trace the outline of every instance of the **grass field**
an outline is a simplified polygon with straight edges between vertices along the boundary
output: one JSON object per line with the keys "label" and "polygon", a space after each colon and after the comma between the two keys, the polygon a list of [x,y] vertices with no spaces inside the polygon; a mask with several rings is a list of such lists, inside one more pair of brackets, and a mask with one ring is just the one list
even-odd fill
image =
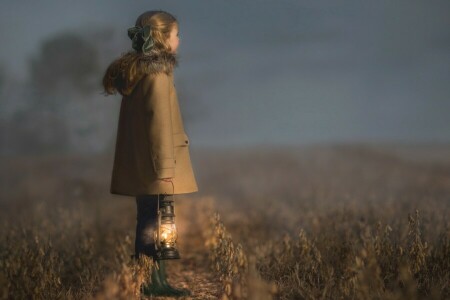
{"label": "grass field", "polygon": [[[174,286],[187,287],[192,291],[194,299],[450,299],[450,155],[449,147],[413,149],[409,148],[354,145],[332,145],[328,146],[219,151],[190,150],[200,190],[196,193],[176,196],[175,208],[181,259],[169,262],[169,279]],[[136,212],[134,198],[109,195],[109,183],[113,154],[92,156],[62,156],[16,157],[2,160],[0,212],[0,299],[140,299],[139,285],[148,279],[149,261],[134,264],[129,257],[133,253]]]}

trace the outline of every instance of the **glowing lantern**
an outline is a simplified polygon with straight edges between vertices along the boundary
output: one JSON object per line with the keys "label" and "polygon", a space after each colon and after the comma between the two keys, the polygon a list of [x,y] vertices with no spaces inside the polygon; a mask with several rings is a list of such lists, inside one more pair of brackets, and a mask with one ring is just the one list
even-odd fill
{"label": "glowing lantern", "polygon": [[158,199],[158,225],[154,233],[155,245],[157,258],[158,260],[175,259],[179,259],[180,257],[176,244],[177,237],[177,230],[175,224],[175,216],[174,212],[173,199],[170,200],[165,197],[161,200]]}

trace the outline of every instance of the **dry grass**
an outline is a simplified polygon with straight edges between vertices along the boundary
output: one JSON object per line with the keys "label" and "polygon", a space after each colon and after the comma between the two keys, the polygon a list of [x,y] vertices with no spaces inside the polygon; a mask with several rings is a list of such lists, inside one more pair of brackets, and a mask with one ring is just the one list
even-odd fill
{"label": "dry grass", "polygon": [[[327,148],[309,148],[296,151],[227,152],[222,155],[194,157],[201,191],[190,199],[181,200],[176,209],[180,232],[181,264],[169,266],[175,284],[182,283],[194,292],[193,299],[450,299],[450,166],[444,164],[414,163],[365,147],[336,147]],[[135,225],[135,204],[133,200],[109,196],[108,188],[111,157],[78,157],[21,158],[2,162],[0,214],[0,298],[5,299],[140,299],[139,285],[149,279],[150,260],[134,263],[131,259]]]}
{"label": "dry grass", "polygon": [[[216,206],[222,219],[215,221],[215,240],[212,250],[214,259],[219,261],[219,271],[229,278],[231,266],[240,266],[228,253],[244,253],[246,257],[254,256],[256,269],[258,273],[266,283],[275,282],[277,287],[275,295],[268,290],[266,294],[279,299],[448,299],[450,295],[450,165],[404,161],[394,156],[365,147],[337,146],[333,148],[318,148],[300,149],[298,153],[277,151],[238,153],[226,155],[215,166],[216,159],[207,162],[210,171],[204,177],[212,178],[207,186],[209,191],[224,190],[224,194],[219,195]],[[247,270],[237,268],[242,275]],[[241,279],[234,272],[231,277]]]}
{"label": "dry grass", "polygon": [[109,227],[107,223],[98,224],[93,220],[86,218],[87,208],[64,208],[56,204],[50,205],[41,204],[36,206],[29,203],[29,207],[23,207],[22,213],[6,216],[2,216],[3,223],[1,230],[0,267],[3,281],[2,290],[3,298],[27,299],[33,294],[35,298],[44,299],[79,299],[97,293],[105,278],[105,274],[118,274],[117,282],[123,283],[123,279],[129,282],[123,285],[135,290],[130,284],[132,278],[140,280],[143,275],[135,267],[131,266],[130,254],[131,240],[129,232]]}

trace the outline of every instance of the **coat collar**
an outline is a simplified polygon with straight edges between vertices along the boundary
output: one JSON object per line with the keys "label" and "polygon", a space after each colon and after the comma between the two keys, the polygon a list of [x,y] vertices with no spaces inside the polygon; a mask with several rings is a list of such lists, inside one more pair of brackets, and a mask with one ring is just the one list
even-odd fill
{"label": "coat collar", "polygon": [[170,75],[178,65],[178,60],[176,54],[167,52],[161,52],[157,54],[144,55],[139,58],[139,63],[140,73],[144,74],[144,75],[164,72]]}
{"label": "coat collar", "polygon": [[130,83],[128,87],[123,92],[124,95],[129,95],[140,81],[144,77],[149,74],[154,74],[163,72],[173,77],[173,71],[178,65],[178,60],[176,54],[171,53],[167,52],[161,52],[157,54],[153,54],[143,55],[138,58],[137,66],[138,70],[137,75]]}

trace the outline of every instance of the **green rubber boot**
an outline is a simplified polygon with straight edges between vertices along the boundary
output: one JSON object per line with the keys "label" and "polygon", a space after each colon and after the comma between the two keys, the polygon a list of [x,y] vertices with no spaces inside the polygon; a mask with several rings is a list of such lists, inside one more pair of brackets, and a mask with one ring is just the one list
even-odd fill
{"label": "green rubber boot", "polygon": [[151,270],[151,281],[152,282],[147,285],[143,285],[141,288],[143,294],[148,296],[153,295],[155,296],[160,295],[167,295],[168,290],[163,285],[160,280],[159,275],[155,266],[153,266]]}
{"label": "green rubber boot", "polygon": [[[151,283],[142,287],[142,293],[147,296],[170,296],[175,297],[182,296],[186,296],[190,295],[189,290],[185,289],[177,289],[170,286],[167,282],[165,275],[165,269],[163,274],[163,278],[161,278],[161,265],[165,265],[160,263],[162,262],[157,260],[152,268]],[[159,270],[156,266],[157,262],[159,266]]]}
{"label": "green rubber boot", "polygon": [[179,296],[190,296],[191,292],[187,289],[183,288],[175,288],[170,285],[167,280],[166,269],[166,264],[165,260],[160,260],[158,261],[159,265],[159,276],[161,284],[169,289],[175,294]]}

